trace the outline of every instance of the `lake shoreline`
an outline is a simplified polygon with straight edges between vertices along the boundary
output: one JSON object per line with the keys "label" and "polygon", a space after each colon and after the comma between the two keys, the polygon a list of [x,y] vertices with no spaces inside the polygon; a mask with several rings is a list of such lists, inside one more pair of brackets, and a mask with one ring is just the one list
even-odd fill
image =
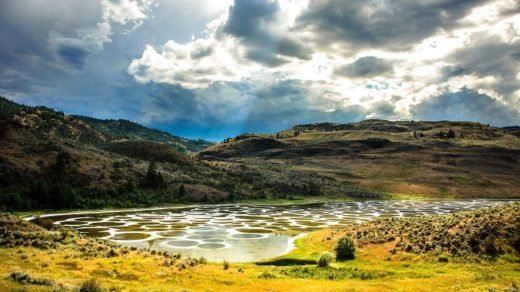
{"label": "lake shoreline", "polygon": [[400,194],[393,195],[388,198],[382,199],[337,198],[321,196],[313,197],[298,197],[292,200],[288,199],[269,199],[247,200],[234,202],[214,204],[182,204],[162,205],[150,207],[120,208],[116,207],[112,207],[100,209],[88,209],[38,210],[11,212],[13,215],[26,220],[32,220],[37,217],[44,217],[60,215],[66,215],[92,213],[128,212],[137,211],[149,211],[169,209],[175,209],[199,207],[212,206],[226,206],[237,205],[250,206],[248,205],[271,206],[304,205],[341,202],[352,202],[381,201],[446,201],[468,200],[466,201],[483,200],[510,201],[520,201],[520,199],[510,198],[481,197],[475,198],[443,197],[434,197],[419,195],[405,195]]}

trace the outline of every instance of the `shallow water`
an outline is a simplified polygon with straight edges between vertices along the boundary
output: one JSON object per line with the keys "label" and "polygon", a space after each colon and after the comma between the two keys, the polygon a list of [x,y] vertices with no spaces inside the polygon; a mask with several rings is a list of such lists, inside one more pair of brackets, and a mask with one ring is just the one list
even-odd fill
{"label": "shallow water", "polygon": [[285,254],[293,248],[294,239],[302,234],[329,226],[354,224],[380,217],[398,217],[431,214],[442,214],[491,206],[508,202],[499,200],[475,200],[451,201],[370,201],[283,206],[247,205],[220,205],[165,209],[73,214],[44,216],[54,220],[55,224],[69,227],[94,237],[108,239],[124,245],[176,252],[195,257],[205,257],[210,261],[255,261]]}

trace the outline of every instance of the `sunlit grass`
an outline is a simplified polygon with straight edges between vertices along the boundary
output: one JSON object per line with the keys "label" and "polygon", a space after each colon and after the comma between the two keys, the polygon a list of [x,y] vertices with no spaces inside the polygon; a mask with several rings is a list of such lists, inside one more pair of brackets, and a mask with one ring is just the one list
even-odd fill
{"label": "sunlit grass", "polygon": [[[424,291],[467,290],[482,291],[493,289],[500,291],[517,289],[520,284],[520,258],[513,254],[505,254],[494,259],[477,258],[469,261],[447,254],[441,261],[439,256],[432,253],[410,253],[401,251],[393,252],[395,241],[377,244],[358,243],[355,260],[332,261],[328,267],[318,267],[316,262],[324,252],[333,253],[339,239],[346,234],[342,228],[330,228],[317,231],[297,239],[293,250],[286,255],[256,263],[207,263],[201,260],[198,264],[183,268],[171,264],[159,253],[133,249],[117,252],[115,256],[107,257],[105,249],[94,254],[82,251],[82,245],[92,250],[103,243],[69,233],[66,240],[55,249],[40,249],[29,246],[20,246],[0,249],[0,290],[53,291],[59,286],[69,290],[77,289],[86,281],[95,279],[103,288],[122,291],[163,290],[216,291],[242,290],[247,291],[344,291],[346,287],[353,290],[372,291]],[[8,277],[14,272],[23,272],[35,278],[51,279],[57,286],[32,285],[15,282]]]}

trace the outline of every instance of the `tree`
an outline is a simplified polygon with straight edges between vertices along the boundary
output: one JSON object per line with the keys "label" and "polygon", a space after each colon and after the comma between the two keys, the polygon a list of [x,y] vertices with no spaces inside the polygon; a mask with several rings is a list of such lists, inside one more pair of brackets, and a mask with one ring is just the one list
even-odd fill
{"label": "tree", "polygon": [[186,195],[186,192],[184,184],[181,184],[179,188],[179,196],[182,197]]}
{"label": "tree", "polygon": [[455,138],[456,136],[456,134],[454,130],[450,129],[449,130],[447,134],[447,138]]}
{"label": "tree", "polygon": [[154,189],[162,188],[166,185],[165,184],[164,180],[161,174],[157,171],[155,162],[151,161],[153,162],[150,162],[146,176],[143,182],[143,186],[146,187]]}
{"label": "tree", "polygon": [[65,174],[65,172],[66,166],[69,164],[70,160],[70,156],[67,152],[63,151],[60,151],[56,157],[56,161],[53,167],[54,170],[59,179],[60,178]]}
{"label": "tree", "polygon": [[323,252],[317,262],[317,266],[320,267],[329,267],[331,262],[335,259],[334,258],[332,254],[328,252]]}
{"label": "tree", "polygon": [[335,249],[336,253],[336,258],[339,260],[343,260],[354,259],[355,257],[355,245],[354,241],[351,237],[347,236],[344,236],[339,240],[337,245]]}

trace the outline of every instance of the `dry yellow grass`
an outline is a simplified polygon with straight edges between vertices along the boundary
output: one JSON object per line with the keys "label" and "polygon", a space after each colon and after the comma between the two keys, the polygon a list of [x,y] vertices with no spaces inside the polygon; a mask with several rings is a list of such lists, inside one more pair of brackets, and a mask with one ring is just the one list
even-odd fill
{"label": "dry yellow grass", "polygon": [[[390,257],[389,245],[367,245],[358,250],[356,260],[333,264],[334,268],[354,268],[358,270],[382,275],[371,280],[351,279],[343,280],[301,279],[282,275],[284,271],[292,267],[264,265],[259,266],[252,263],[232,264],[228,270],[224,270],[221,263],[212,263],[197,266],[180,271],[173,266],[162,266],[163,258],[139,253],[135,251],[112,258],[102,258],[80,259],[78,253],[66,246],[54,251],[36,249],[31,247],[11,248],[0,248],[0,286],[4,292],[23,288],[28,291],[51,290],[49,287],[19,284],[8,279],[9,274],[14,271],[24,271],[32,276],[49,278],[54,280],[65,288],[69,289],[78,288],[86,279],[95,278],[105,288],[126,291],[230,291],[383,291],[454,291],[459,290],[480,291],[492,288],[503,290],[520,284],[520,276],[519,265],[500,259],[496,262],[468,263],[439,263],[433,258],[418,255],[400,254]],[[321,251],[333,251],[334,243],[341,233],[326,229],[314,233],[297,241],[298,248],[282,258],[295,260],[316,259]],[[273,278],[262,278],[265,273],[275,275]],[[314,265],[306,265],[313,270]]]}

